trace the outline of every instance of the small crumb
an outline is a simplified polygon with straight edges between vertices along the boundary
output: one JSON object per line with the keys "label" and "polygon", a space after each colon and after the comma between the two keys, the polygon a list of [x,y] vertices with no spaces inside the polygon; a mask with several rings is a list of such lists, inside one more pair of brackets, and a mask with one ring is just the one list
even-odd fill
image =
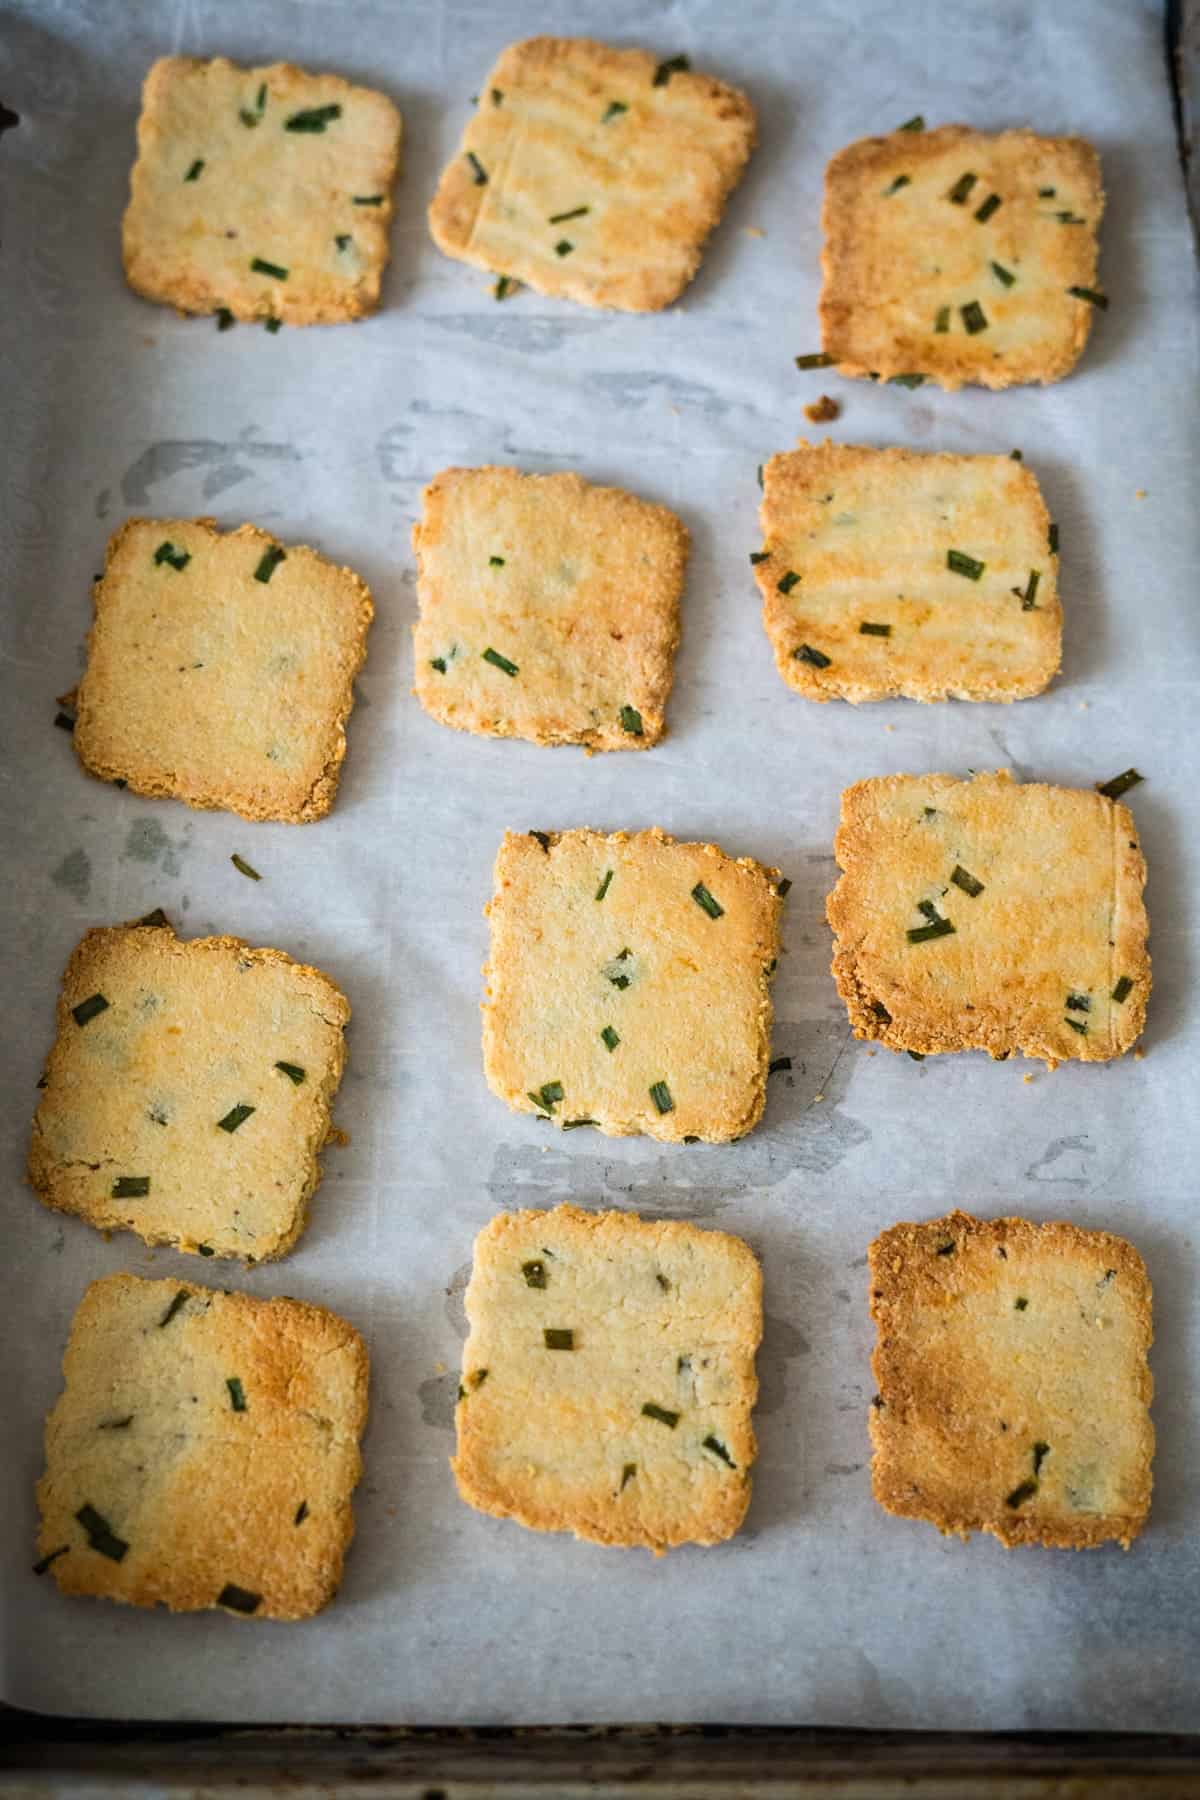
{"label": "small crumb", "polygon": [[818,1093],[813,1096],[813,1104],[818,1103],[823,1101],[825,1097],[823,1093]]}
{"label": "small crumb", "polygon": [[1145,499],[1147,491],[1139,488],[1138,490],[1135,490],[1135,499]]}
{"label": "small crumb", "polygon": [[1134,1051],[1134,1059],[1138,1061],[1144,1060],[1145,1056],[1145,1052],[1143,1046],[1139,1044]]}
{"label": "small crumb", "polygon": [[1026,1073],[1023,1077],[1023,1081],[1026,1085],[1034,1083],[1035,1077],[1032,1073]]}
{"label": "small crumb", "polygon": [[888,724],[884,729],[889,733],[893,733],[896,729],[893,724]]}
{"label": "small crumb", "polygon": [[754,226],[749,226],[744,228],[746,235],[760,239],[765,238],[765,231],[761,228]]}
{"label": "small crumb", "polygon": [[873,1057],[877,1054],[876,1050],[872,1048],[867,1051],[868,1056]]}
{"label": "small crumb", "polygon": [[841,410],[839,403],[827,395],[821,395],[815,402],[805,405],[803,410],[810,423],[817,424],[834,420],[839,417]]}
{"label": "small crumb", "polygon": [[445,1362],[439,1361],[435,1363],[434,1368],[435,1374],[440,1375],[445,1373],[446,1367]]}
{"label": "small crumb", "polygon": [[1090,702],[1084,700],[1079,703],[1079,710],[1088,710],[1090,707]]}

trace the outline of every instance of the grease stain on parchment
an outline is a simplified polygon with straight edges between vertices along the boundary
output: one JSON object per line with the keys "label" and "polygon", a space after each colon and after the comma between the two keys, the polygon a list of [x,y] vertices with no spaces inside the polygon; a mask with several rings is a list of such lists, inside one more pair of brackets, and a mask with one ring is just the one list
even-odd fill
{"label": "grease stain on parchment", "polygon": [[597,390],[620,409],[638,411],[656,400],[666,406],[700,413],[708,420],[720,420],[730,411],[729,402],[710,387],[690,380],[658,372],[636,371],[601,371],[588,376],[588,385]]}
{"label": "grease stain on parchment", "polygon": [[185,827],[183,836],[177,840],[170,838],[158,821],[151,818],[134,820],[131,824],[121,856],[123,860],[132,860],[148,864],[158,863],[163,873],[170,877],[178,877],[181,872],[181,859],[189,845],[190,827]]}
{"label": "grease stain on parchment", "polygon": [[522,317],[516,313],[490,315],[465,314],[432,316],[426,322],[441,329],[505,349],[536,355],[554,352],[565,344],[606,329],[610,320],[580,320],[543,317]]}
{"label": "grease stain on parchment", "polygon": [[[417,1392],[424,1423],[434,1429],[449,1431],[454,1430],[454,1415],[460,1379],[460,1370],[457,1363],[453,1367],[420,1383]],[[469,1328],[465,1307],[465,1292],[473,1264],[466,1261],[455,1269],[445,1289],[444,1314],[457,1338],[465,1342]]]}
{"label": "grease stain on parchment", "polygon": [[52,882],[67,893],[80,904],[85,903],[90,894],[92,873],[90,857],[84,849],[78,847],[66,855],[51,873]]}
{"label": "grease stain on parchment", "polygon": [[132,507],[149,503],[152,488],[180,474],[198,469],[207,471],[202,484],[202,496],[207,501],[252,477],[254,462],[299,463],[302,455],[293,445],[261,441],[246,433],[239,440],[231,442],[209,439],[164,440],[150,445],[125,473],[121,483],[123,500]]}
{"label": "grease stain on parchment", "polygon": [[812,1345],[802,1332],[782,1318],[767,1314],[764,1318],[764,1336],[757,1360],[759,1392],[755,1408],[755,1416],[768,1416],[782,1407],[786,1398],[788,1383],[788,1364],[793,1360],[810,1354]]}
{"label": "grease stain on parchment", "polygon": [[[1057,1138],[1050,1141],[1039,1158],[1029,1165],[1025,1172],[1025,1179],[1042,1183],[1087,1187],[1090,1177],[1082,1158],[1095,1155],[1095,1147],[1089,1143],[1087,1133]],[[1061,1167],[1063,1157],[1071,1159]],[[1068,1169],[1077,1171],[1069,1174]]]}

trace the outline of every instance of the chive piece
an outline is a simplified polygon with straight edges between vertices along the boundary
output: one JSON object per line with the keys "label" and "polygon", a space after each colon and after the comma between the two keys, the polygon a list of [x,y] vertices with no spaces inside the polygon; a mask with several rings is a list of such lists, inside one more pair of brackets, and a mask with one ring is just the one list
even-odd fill
{"label": "chive piece", "polygon": [[229,1392],[232,1410],[236,1412],[247,1412],[244,1390],[241,1381],[238,1377],[226,1378],[226,1385]]}
{"label": "chive piece", "polygon": [[1066,290],[1069,294],[1086,302],[1101,310],[1106,310],[1109,304],[1107,296],[1095,290],[1080,286],[1071,285]]}
{"label": "chive piece", "polygon": [[823,669],[829,667],[832,660],[822,652],[806,644],[802,644],[793,653],[794,658],[809,664],[818,669]]}
{"label": "chive piece", "polygon": [[974,581],[979,580],[986,568],[985,563],[955,549],[950,549],[947,553],[947,566],[949,570]]}
{"label": "chive piece", "polygon": [[146,1197],[150,1191],[150,1176],[122,1176],[115,1179],[111,1192],[111,1198],[135,1198]]}
{"label": "chive piece", "polygon": [[123,1417],[111,1420],[103,1421],[98,1428],[104,1430],[123,1430],[129,1428],[133,1421],[134,1415],[130,1414]]}
{"label": "chive piece", "polygon": [[749,560],[752,565],[756,566],[769,559],[771,553],[767,551],[756,551],[749,553]]}
{"label": "chive piece", "polygon": [[289,272],[287,268],[278,265],[256,256],[251,260],[250,267],[252,271],[267,275],[280,280],[286,280]]}
{"label": "chive piece", "polygon": [[1079,1035],[1087,1035],[1088,1031],[1088,1026],[1086,1022],[1081,1022],[1069,1017],[1064,1017],[1064,1023]]}
{"label": "chive piece", "polygon": [[466,151],[466,158],[471,166],[473,174],[474,184],[479,186],[486,185],[488,181],[488,175],[473,151]]}
{"label": "chive piece", "polygon": [[939,308],[935,321],[934,332],[940,334],[949,333],[951,308],[947,305]]}
{"label": "chive piece", "polygon": [[939,916],[934,902],[929,900],[922,900],[917,903],[917,910],[921,912],[928,920],[935,921]]}
{"label": "chive piece", "polygon": [[791,879],[784,877],[779,882],[776,887],[776,893],[781,898],[785,897],[790,890],[793,884]]}
{"label": "chive piece", "polygon": [[264,322],[266,331],[270,334],[277,334],[281,328],[282,322],[278,317],[267,317]]}
{"label": "chive piece", "polygon": [[1039,1474],[1042,1463],[1050,1451],[1050,1447],[1047,1443],[1039,1441],[1034,1443],[1032,1450],[1034,1472],[1035,1476]]}
{"label": "chive piece", "polygon": [[274,571],[281,562],[286,559],[286,553],[277,546],[271,546],[263,554],[254,572],[254,579],[261,583],[265,584],[269,582]]}
{"label": "chive piece", "polygon": [[890,624],[865,621],[860,624],[859,631],[860,635],[867,635],[885,638],[890,637],[893,628]]}
{"label": "chive piece", "polygon": [[1002,198],[993,192],[983,202],[974,215],[977,221],[986,222],[998,210],[1002,203]]}
{"label": "chive piece", "polygon": [[169,927],[169,920],[162,908],[157,908],[138,920],[138,925],[142,927]]}
{"label": "chive piece", "polygon": [[887,188],[883,190],[883,197],[890,197],[911,183],[911,177],[905,173],[897,176]]}
{"label": "chive piece", "polygon": [[897,385],[913,391],[923,385],[926,379],[925,375],[921,373],[903,373],[888,378],[888,385]]}
{"label": "chive piece", "polygon": [[543,1334],[545,1347],[551,1350],[573,1350],[575,1346],[573,1329],[544,1328]]}
{"label": "chive piece", "polygon": [[715,920],[723,915],[725,909],[715,899],[703,883],[698,883],[691,891],[691,896],[710,918]]}
{"label": "chive piece", "polygon": [[788,570],[777,582],[777,590],[786,595],[798,584],[801,578],[799,574],[792,570]]}
{"label": "chive piece", "polygon": [[264,82],[260,84],[256,98],[256,103],[257,109],[261,114],[265,108],[267,93],[267,84]]}
{"label": "chive piece", "polygon": [[193,182],[197,180],[205,165],[204,159],[196,159],[191,165],[187,173],[184,178],[185,182]]}
{"label": "chive piece", "polygon": [[611,101],[602,117],[601,124],[607,124],[618,116],[628,111],[627,103],[616,101]]}
{"label": "chive piece", "polygon": [[937,1248],[936,1254],[939,1256],[948,1256],[954,1253],[956,1246],[953,1240]]}
{"label": "chive piece", "polygon": [[554,247],[556,254],[561,258],[571,253],[574,249],[574,245],[571,241],[564,239],[559,240]]}
{"label": "chive piece", "polygon": [[634,1463],[625,1463],[623,1467],[619,1492],[622,1492],[629,1481],[635,1477],[637,1472],[637,1465]]}
{"label": "chive piece", "polygon": [[510,296],[519,286],[519,282],[507,275],[502,275],[497,278],[492,291],[494,300],[501,301]]}
{"label": "chive piece", "polygon": [[985,884],[981,883],[960,865],[956,865],[950,877],[951,882],[972,898],[976,897],[985,891]]}
{"label": "chive piece", "polygon": [[230,859],[234,867],[242,874],[248,878],[257,881],[262,879],[261,875],[237,853],[233,853]]}
{"label": "chive piece", "polygon": [[925,118],[918,113],[895,129],[900,131],[913,132],[920,132],[925,130]]}
{"label": "chive piece", "polygon": [[1090,1012],[1091,1008],[1091,1001],[1089,996],[1075,992],[1069,992],[1065,1003],[1067,1010]]}
{"label": "chive piece", "polygon": [[226,307],[222,306],[216,309],[216,315],[219,332],[224,332],[233,327],[235,323],[235,317],[231,310]]}
{"label": "chive piece", "polygon": [[1133,983],[1129,977],[1123,975],[1118,980],[1111,993],[1111,998],[1114,1003],[1121,1004],[1125,1001],[1132,989]]}
{"label": "chive piece", "polygon": [[1141,783],[1144,779],[1136,769],[1131,767],[1102,785],[1097,784],[1097,792],[1115,801],[1131,788]]}
{"label": "chive piece", "polygon": [[664,1115],[674,1110],[674,1102],[669,1089],[665,1081],[656,1081],[649,1089],[650,1096],[659,1114]]}
{"label": "chive piece", "polygon": [[175,1294],[160,1319],[159,1324],[160,1329],[169,1325],[190,1297],[189,1290],[181,1288]]}
{"label": "chive piece", "polygon": [[277,1061],[273,1066],[286,1075],[293,1084],[299,1086],[304,1082],[306,1073],[304,1067],[283,1061]]}
{"label": "chive piece", "polygon": [[1033,1497],[1038,1491],[1038,1482],[1034,1479],[1028,1478],[1011,1491],[1006,1498],[1006,1505],[1011,1509],[1017,1509],[1027,1500]]}
{"label": "chive piece", "polygon": [[184,550],[177,549],[170,541],[165,541],[157,548],[153,559],[156,566],[160,566],[165,563],[180,572],[191,559],[190,553]]}
{"label": "chive piece", "polygon": [[1049,551],[1053,554],[1057,554],[1059,549],[1059,528],[1057,522],[1051,522],[1048,531],[1048,545]]}
{"label": "chive piece", "polygon": [[1036,595],[1040,581],[1040,571],[1031,569],[1028,587],[1024,590],[1013,590],[1020,595],[1022,603],[1022,610],[1032,610],[1035,605]]}
{"label": "chive piece", "polygon": [[975,300],[960,308],[964,326],[968,334],[974,335],[988,328],[988,321],[979,303]]}
{"label": "chive piece", "polygon": [[506,559],[500,556],[494,554],[489,556],[489,567],[504,567]]}
{"label": "chive piece", "polygon": [[537,841],[545,854],[549,855],[551,842],[549,834],[535,830],[531,830],[528,834]]}
{"label": "chive piece", "polygon": [[673,74],[686,71],[691,67],[687,55],[681,54],[661,62],[655,70],[652,85],[656,87],[666,86]]}
{"label": "chive piece", "polygon": [[58,1558],[69,1551],[70,1545],[63,1545],[38,1560],[32,1567],[32,1573],[36,1576],[43,1575]]}
{"label": "chive piece", "polygon": [[314,108],[306,109],[291,116],[285,123],[284,129],[292,132],[315,133],[323,133],[329,123],[341,117],[342,111],[340,104],[334,103]]}
{"label": "chive piece", "polygon": [[247,109],[239,109],[239,115],[240,119],[244,126],[251,128],[257,127],[259,123],[259,118],[258,114]]}
{"label": "chive piece", "polygon": [[1068,211],[1060,211],[1052,215],[1060,224],[1073,225],[1083,225],[1087,221],[1081,216]]}
{"label": "chive piece", "polygon": [[760,463],[757,467],[757,482],[761,490],[764,486],[763,475],[763,465]]}
{"label": "chive piece", "polygon": [[536,1092],[530,1091],[527,1095],[548,1114],[552,1114],[556,1104],[562,1101],[564,1097],[564,1088],[558,1080],[543,1084],[542,1088]]}
{"label": "chive piece", "polygon": [[961,205],[965,204],[977,180],[977,176],[971,172],[965,172],[955,183],[946,195],[947,199],[953,203]]}
{"label": "chive piece", "polygon": [[526,1285],[533,1289],[545,1289],[547,1285],[545,1266],[540,1260],[525,1261],[521,1266]]}
{"label": "chive piece", "polygon": [[793,1067],[791,1056],[781,1056],[770,1061],[768,1068],[768,1075],[778,1072],[790,1071]]}
{"label": "chive piece", "polygon": [[613,878],[614,870],[608,869],[605,874],[595,893],[594,898],[597,902],[603,901]]}
{"label": "chive piece", "polygon": [[1015,284],[1016,278],[1012,272],[998,262],[991,260],[990,266],[995,276],[1004,286],[1009,287]]}
{"label": "chive piece", "polygon": [[212,1247],[206,1244],[201,1244],[197,1246],[199,1254],[204,1257],[210,1257],[216,1254]]}
{"label": "chive piece", "polygon": [[623,730],[628,734],[639,737],[644,735],[643,721],[640,712],[632,706],[627,704],[620,707],[619,720]]}
{"label": "chive piece", "polygon": [[352,238],[350,234],[338,234],[335,238],[335,243],[339,252],[344,252],[352,242]]}
{"label": "chive piece", "polygon": [[832,366],[833,362],[833,357],[825,352],[798,355],[794,359],[797,369],[802,370],[820,369]]}
{"label": "chive piece", "polygon": [[623,950],[619,955],[610,962],[602,971],[613,986],[621,990],[627,989],[631,982],[631,977],[619,971],[613,972],[613,965],[627,959],[631,953],[627,950]]}
{"label": "chive piece", "polygon": [[1028,1299],[1024,1296],[1018,1296],[1014,1302],[1014,1310],[1023,1311],[1027,1309],[1028,1305]]}
{"label": "chive piece", "polygon": [[226,1115],[217,1122],[219,1128],[232,1135],[255,1111],[256,1107],[243,1103],[238,1103]]}
{"label": "chive piece", "polygon": [[1018,448],[1014,448],[1010,453],[1010,459],[1019,463],[1023,461],[1023,452]]}
{"label": "chive piece", "polygon": [[945,918],[938,918],[923,927],[908,930],[906,934],[909,944],[915,944],[933,940],[955,932],[955,928],[951,921]]}
{"label": "chive piece", "polygon": [[615,1050],[621,1040],[614,1028],[606,1025],[599,1034],[610,1053]]}
{"label": "chive piece", "polygon": [[490,89],[490,95],[493,105],[498,106],[502,104],[503,100],[503,91],[494,87]]}
{"label": "chive piece", "polygon": [[680,1416],[678,1412],[663,1408],[652,1402],[645,1402],[641,1410],[642,1415],[658,1421],[673,1430],[677,1424]]}
{"label": "chive piece", "polygon": [[231,1583],[226,1583],[217,1598],[217,1605],[245,1615],[252,1614],[260,1607],[262,1596]]}
{"label": "chive piece", "polygon": [[708,1435],[702,1442],[702,1447],[710,1451],[719,1458],[731,1469],[736,1469],[736,1465],[725,1446],[714,1435]]}
{"label": "chive piece", "polygon": [[383,193],[369,196],[352,196],[352,203],[357,206],[378,206],[382,204],[384,199]]}
{"label": "chive piece", "polygon": [[482,659],[501,670],[511,677],[515,677],[519,671],[518,666],[489,646],[482,654]]}
{"label": "chive piece", "polygon": [[55,726],[69,732],[73,732],[75,728],[75,720],[65,713],[60,710],[56,715],[54,721]]}
{"label": "chive piece", "polygon": [[96,993],[73,1008],[72,1013],[78,1025],[82,1027],[99,1014],[108,1008],[110,1004],[103,994]]}
{"label": "chive piece", "polygon": [[[909,1049],[906,1053],[911,1060],[918,1063],[925,1061],[925,1054],[916,1052]],[[947,1252],[939,1252],[939,1254],[943,1254]]]}
{"label": "chive piece", "polygon": [[430,666],[440,673],[444,674],[447,670],[447,664],[444,658],[440,658],[431,659]]}
{"label": "chive piece", "polygon": [[1043,198],[1055,197],[1056,193],[1056,188],[1052,186],[1047,187],[1038,188],[1038,197]]}
{"label": "chive piece", "polygon": [[87,1534],[89,1547],[116,1562],[122,1561],[129,1548],[128,1543],[118,1537],[109,1524],[89,1503],[85,1503],[74,1515]]}
{"label": "chive piece", "polygon": [[590,214],[590,206],[582,205],[571,210],[554,215],[550,215],[547,222],[552,223],[566,222],[572,219]]}
{"label": "chive piece", "polygon": [[293,1522],[295,1526],[299,1526],[309,1515],[309,1509],[306,1499],[302,1499],[295,1513]]}

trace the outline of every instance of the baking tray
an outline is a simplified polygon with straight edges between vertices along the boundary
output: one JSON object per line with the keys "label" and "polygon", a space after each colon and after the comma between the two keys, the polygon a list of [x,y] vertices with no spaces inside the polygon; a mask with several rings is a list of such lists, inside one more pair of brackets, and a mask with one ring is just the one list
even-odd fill
{"label": "baking tray", "polygon": [[[1157,7],[1142,5],[748,5],[230,5],[10,5],[0,16],[0,91],[23,120],[2,144],[6,474],[1,541],[8,1036],[4,1054],[9,1298],[1,1319],[12,1451],[0,1476],[3,1697],[16,1707],[103,1719],[423,1725],[714,1721],[745,1726],[1187,1731],[1197,1725],[1196,1368],[1194,911],[1200,859],[1196,817],[1195,281]],[[287,1263],[208,1277],[257,1294],[288,1292],[342,1310],[368,1336],[374,1375],[357,1538],[337,1605],[304,1627],[145,1615],[63,1599],[28,1573],[41,1430],[70,1316],[88,1279],[113,1270],[197,1278],[195,1263],[44,1213],[21,1183],[28,1124],[62,964],[82,930],[158,906],[188,934],[225,929],[318,963],[345,988],[356,1010],[338,1119],[351,1144],[329,1154],[309,1233]],[[471,1237],[498,1207],[566,1200],[719,1223],[746,1236],[764,1258],[767,1315],[755,1495],[746,1530],[726,1547],[651,1559],[529,1534],[461,1506],[446,1467]],[[986,1539],[964,1547],[883,1515],[870,1500],[865,1409],[871,1390],[863,1256],[881,1227],[957,1205],[1120,1230],[1145,1253],[1156,1288],[1157,1488],[1149,1530],[1131,1553],[1009,1555]],[[824,910],[839,789],[866,774],[1009,765],[1020,775],[1086,786],[1136,761],[1148,780],[1132,797],[1148,859],[1156,986],[1143,1059],[1057,1072],[970,1056],[911,1062],[854,1042],[830,982]],[[753,1136],[723,1149],[552,1135],[494,1101],[481,1078],[477,1010],[491,860],[504,827],[661,826],[778,864],[791,878],[773,1051],[793,1058]],[[315,827],[257,826],[113,791],[80,774],[52,701],[79,673],[90,578],[108,532],[130,512],[248,518],[359,568],[378,602],[338,808]],[[844,403],[840,439],[964,451],[1021,447],[1062,529],[1066,672],[1048,696],[1012,707],[805,706],[777,681],[745,557],[757,540],[755,465],[806,430],[800,407],[824,385]],[[1083,133],[1100,147],[1109,191],[1101,272],[1113,300],[1076,375],[1053,389],[947,395],[795,375],[791,355],[815,347],[821,170],[834,149],[922,110],[928,118]],[[676,507],[695,540],[668,741],[650,755],[597,757],[471,739],[435,726],[410,699],[411,525],[422,483],[449,462],[576,468]],[[422,212],[490,60],[505,42],[540,29],[591,33],[676,54],[748,88],[760,113],[761,144],[694,285],[677,308],[651,320],[594,314],[525,295],[498,307],[481,275],[436,254]],[[267,334],[176,319],[124,290],[117,247],[142,72],[167,50],[331,67],[389,91],[405,113],[407,152],[383,311],[359,327]],[[236,849],[265,874],[250,885],[229,864]]]}

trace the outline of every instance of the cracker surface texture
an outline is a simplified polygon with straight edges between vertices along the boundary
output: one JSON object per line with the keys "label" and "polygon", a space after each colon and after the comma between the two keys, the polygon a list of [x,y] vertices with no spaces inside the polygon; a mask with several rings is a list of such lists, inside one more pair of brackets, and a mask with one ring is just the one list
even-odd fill
{"label": "cracker surface texture", "polygon": [[322,1609],[337,1592],[354,1526],[350,1497],[362,1471],[358,1445],[367,1415],[368,1357],[358,1331],[330,1311],[289,1298],[262,1299],[123,1274],[92,1282],[75,1313],[63,1365],[65,1388],[46,1422],[46,1469],[37,1490],[41,1519],[37,1550],[64,1593],[185,1611],[219,1608],[241,1618],[303,1619]]}
{"label": "cracker surface texture", "polygon": [[961,781],[948,774],[872,778],[845,789],[834,851],[843,874],[828,900],[827,915],[835,936],[832,970],[856,1036],[921,1054],[980,1048],[999,1060],[1016,1051],[1047,1061],[1106,1061],[1130,1049],[1143,1029],[1151,978],[1143,890],[1147,871],[1128,808],[1095,792],[1016,782],[1003,770]]}
{"label": "cracker surface texture", "polygon": [[1146,1357],[1152,1340],[1150,1284],[1140,1255],[1122,1238],[1061,1223],[1037,1225],[1015,1217],[986,1222],[956,1212],[925,1224],[900,1224],[884,1232],[870,1247],[871,1313],[879,1332],[872,1365],[879,1392],[870,1412],[874,1498],[891,1514],[933,1522],[945,1534],[993,1533],[1006,1547],[1027,1544],[1082,1550],[1115,1539],[1127,1548],[1145,1524],[1150,1502],[1154,1433],[1148,1410],[1154,1386]]}
{"label": "cracker surface texture", "polygon": [[538,37],[508,46],[487,77],[457,153],[444,171],[428,215],[433,239],[446,254],[523,283],[543,294],[633,312],[658,311],[675,300],[697,271],[703,248],[754,145],[756,117],[745,95],[706,75],[679,68],[641,50],[617,49],[585,39]]}
{"label": "cracker surface texture", "polygon": [[1097,290],[1098,227],[1104,204],[1099,160],[1093,148],[1081,139],[1044,137],[1023,129],[988,135],[957,124],[930,131],[901,131],[852,143],[835,156],[826,170],[820,318],[823,350],[847,376],[923,375],[949,390],[970,382],[996,389],[1019,383],[1057,381],[1070,372],[1085,347],[1096,305],[1071,289]]}
{"label": "cracker surface texture", "polygon": [[689,545],[688,530],[671,511],[617,489],[594,486],[572,473],[529,475],[508,466],[445,470],[424,490],[422,519],[413,528],[420,616],[415,628],[415,692],[429,715],[458,729],[549,744],[575,743],[599,750],[646,749],[662,738],[679,634],[679,606]]}
{"label": "cracker surface texture", "polygon": [[303,325],[348,320],[375,311],[388,258],[393,186],[400,157],[401,116],[385,96],[329,74],[310,74],[287,63],[244,69],[226,61],[167,56],[152,65],[144,84],[131,196],[123,223],[123,257],[128,284],[141,295],[196,315],[225,309],[237,319]]}
{"label": "cracker surface texture", "polygon": [[761,519],[766,557],[755,564],[767,634],[783,681],[809,699],[860,702],[899,696],[920,700],[1010,701],[1042,692],[1060,667],[1062,618],[1057,588],[1057,555],[1049,549],[1050,520],[1032,470],[1006,455],[934,455],[824,443],[773,456],[765,466]]}
{"label": "cracker surface texture", "polygon": [[471,1330],[464,1351],[453,1466],[461,1498],[480,1510],[543,1531],[566,1531],[600,1544],[665,1550],[684,1543],[716,1544],[737,1532],[749,1503],[756,1444],[750,1417],[758,1390],[753,1359],[762,1334],[761,1272],[751,1249],[738,1237],[677,1222],[649,1222],[622,1212],[589,1213],[566,1204],[554,1210],[500,1214],[478,1235],[465,1303]]}
{"label": "cracker surface texture", "polygon": [[94,619],[88,641],[87,668],[77,691],[76,751],[88,772],[150,796],[178,798],[197,808],[230,810],[244,817],[300,823],[323,817],[334,803],[346,746],[345,726],[354,702],[353,682],[364,661],[373,604],[360,577],[305,546],[287,546],[251,524],[222,534],[208,520],[131,519],[109,542],[104,573],[93,587]]}
{"label": "cracker surface texture", "polygon": [[778,872],[747,858],[735,860],[710,843],[677,843],[658,829],[609,835],[580,828],[562,833],[507,833],[497,857],[483,1018],[484,1065],[489,1087],[514,1110],[533,1113],[563,1127],[590,1123],[611,1136],[642,1133],[666,1141],[730,1142],[755,1126],[764,1108],[771,1020],[769,984],[779,950]]}
{"label": "cracker surface texture", "polygon": [[275,949],[253,948],[233,936],[181,941],[168,925],[97,928],[86,933],[67,964],[57,1011],[57,1035],[47,1062],[32,1131],[28,1175],[41,1201],[106,1231],[128,1228],[150,1244],[255,1262],[285,1254],[304,1230],[309,1202],[321,1179],[319,1155],[330,1134],[330,1110],[343,1072],[349,1004],[328,977]]}

